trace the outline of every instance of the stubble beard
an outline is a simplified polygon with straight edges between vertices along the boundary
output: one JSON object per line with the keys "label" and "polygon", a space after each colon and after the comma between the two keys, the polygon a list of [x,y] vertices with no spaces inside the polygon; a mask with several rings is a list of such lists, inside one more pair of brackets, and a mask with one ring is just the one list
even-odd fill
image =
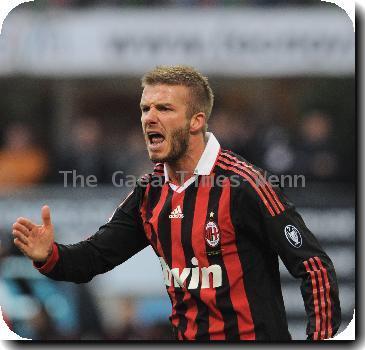
{"label": "stubble beard", "polygon": [[169,153],[164,157],[156,157],[150,156],[150,160],[155,163],[175,163],[185,155],[188,149],[190,137],[189,128],[190,130],[190,122],[185,127],[179,128],[172,131],[170,137],[171,141],[171,145]]}

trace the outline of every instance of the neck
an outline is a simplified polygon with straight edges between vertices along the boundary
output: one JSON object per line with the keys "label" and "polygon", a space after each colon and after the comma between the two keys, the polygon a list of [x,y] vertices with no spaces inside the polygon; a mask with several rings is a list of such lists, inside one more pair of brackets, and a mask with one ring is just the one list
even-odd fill
{"label": "neck", "polygon": [[190,138],[189,146],[185,155],[175,162],[171,163],[165,163],[168,173],[169,178],[171,182],[176,184],[181,185],[190,178],[190,177],[194,175],[194,171],[204,151],[207,141],[205,135],[202,138],[201,134],[192,136]]}

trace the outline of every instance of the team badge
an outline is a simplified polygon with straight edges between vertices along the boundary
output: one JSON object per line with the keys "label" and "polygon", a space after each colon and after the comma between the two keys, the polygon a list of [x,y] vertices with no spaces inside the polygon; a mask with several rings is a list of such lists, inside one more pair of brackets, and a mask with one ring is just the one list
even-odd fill
{"label": "team badge", "polygon": [[210,218],[205,227],[205,239],[207,243],[210,247],[215,247],[219,244],[220,240],[220,231],[217,224],[215,223],[214,218],[214,214],[212,211],[210,214]]}
{"label": "team badge", "polygon": [[299,231],[295,226],[291,225],[287,225],[284,229],[284,232],[287,239],[292,246],[296,248],[300,248],[302,245],[302,239],[301,235]]}

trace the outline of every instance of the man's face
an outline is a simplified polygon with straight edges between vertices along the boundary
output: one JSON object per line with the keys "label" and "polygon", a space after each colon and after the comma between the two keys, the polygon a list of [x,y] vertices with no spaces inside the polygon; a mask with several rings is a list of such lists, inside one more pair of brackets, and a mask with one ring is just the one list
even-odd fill
{"label": "man's face", "polygon": [[183,156],[184,156],[188,148],[190,135],[189,131],[190,127],[190,122],[187,116],[187,103],[189,100],[189,91],[187,87],[174,85],[147,85],[143,91],[140,105],[142,114],[141,119],[144,135],[150,159],[154,162],[175,162]]}

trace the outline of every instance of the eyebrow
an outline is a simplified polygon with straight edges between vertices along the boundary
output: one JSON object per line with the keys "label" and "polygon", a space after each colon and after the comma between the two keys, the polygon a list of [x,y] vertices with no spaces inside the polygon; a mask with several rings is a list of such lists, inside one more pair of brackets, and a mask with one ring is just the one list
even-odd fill
{"label": "eyebrow", "polygon": [[[174,107],[174,105],[170,103],[162,103],[164,102],[155,104],[156,107],[162,107],[160,106],[169,107]],[[140,106],[140,108],[147,107],[149,107],[149,105],[147,104],[141,103]]]}

